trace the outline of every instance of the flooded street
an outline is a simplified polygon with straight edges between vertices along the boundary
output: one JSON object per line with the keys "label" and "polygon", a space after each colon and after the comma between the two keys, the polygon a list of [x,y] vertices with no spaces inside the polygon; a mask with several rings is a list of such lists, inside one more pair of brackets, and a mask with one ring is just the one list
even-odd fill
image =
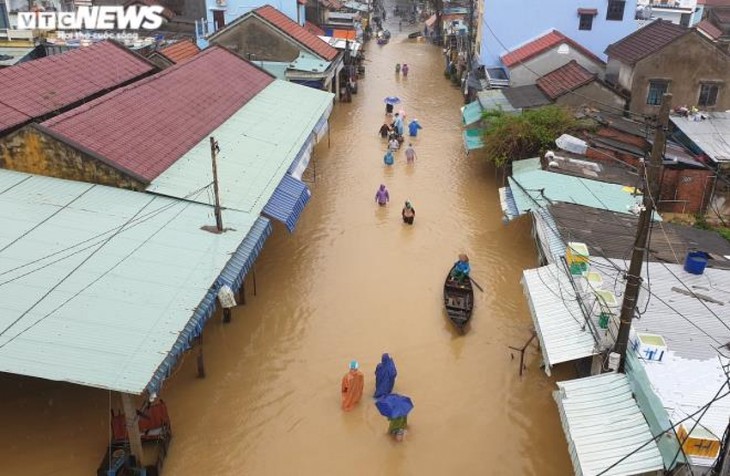
{"label": "flooded street", "polygon": [[[247,281],[248,305],[237,308],[230,325],[214,318],[205,330],[206,380],[195,379],[195,354],[190,354],[162,392],[171,414],[174,436],[164,474],[177,476],[218,475],[564,475],[573,473],[552,392],[556,388],[540,369],[538,351],[533,344],[526,355],[527,373],[520,380],[517,360],[511,360],[508,345],[521,347],[531,334],[531,321],[519,282],[522,269],[537,265],[528,219],[505,226],[501,221],[496,175],[478,155],[466,156],[461,137],[461,94],[444,78],[441,48],[405,37],[419,26],[398,28],[387,16],[395,38],[387,46],[367,45],[366,75],[351,103],[337,105],[331,118],[331,147],[324,138],[307,173],[313,195],[294,234],[277,225],[256,265],[257,296],[252,295],[252,280]],[[0,451],[4,475],[91,475],[103,456],[108,430],[108,392],[2,375]],[[373,372],[382,352],[390,352],[399,368],[395,391],[411,396],[415,404],[406,441],[398,445],[386,435],[387,423],[372,404]],[[442,291],[445,276],[460,251],[469,254],[473,277],[485,290],[475,290],[475,309],[470,330],[462,337],[454,331],[443,310]],[[409,120],[417,117],[424,128],[413,142],[418,155],[415,165],[406,165],[403,151],[397,152],[395,165],[386,169],[382,159],[386,144],[377,134],[384,117],[383,96],[399,95]],[[340,411],[339,383],[351,359],[357,359],[366,378],[364,399],[352,413]],[[407,198],[417,211],[414,227],[403,225],[399,212]],[[391,203],[383,209],[374,203],[375,192],[382,182],[390,189]],[[411,67],[408,79],[394,75],[394,64],[407,62]]]}

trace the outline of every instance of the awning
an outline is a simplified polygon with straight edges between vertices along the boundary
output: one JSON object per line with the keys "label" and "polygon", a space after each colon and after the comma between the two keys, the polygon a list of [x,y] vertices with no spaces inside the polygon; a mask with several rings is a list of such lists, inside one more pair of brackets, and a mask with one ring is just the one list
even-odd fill
{"label": "awning", "polygon": [[290,175],[299,180],[300,180],[310,161],[314,145],[314,141],[312,136],[302,148],[290,167],[287,172]]}
{"label": "awning", "polygon": [[550,375],[552,366],[559,363],[578,360],[595,354],[595,340],[575,295],[575,291],[565,269],[554,264],[523,271],[522,285],[543,355],[546,375]]}
{"label": "awning", "polygon": [[503,214],[506,219],[510,221],[520,216],[519,210],[516,204],[510,187],[503,187],[499,189],[500,203]]}
{"label": "awning", "polygon": [[285,175],[281,182],[264,208],[263,213],[284,223],[289,231],[293,232],[296,225],[305,206],[309,200],[311,194],[306,184],[295,178],[289,175]]}
{"label": "awning", "polygon": [[594,8],[578,8],[578,15],[594,15],[594,16],[598,14],[598,10]]}
{"label": "awning", "polygon": [[483,137],[483,133],[481,129],[468,129],[464,131],[463,136],[465,146],[467,153],[472,150],[480,149],[484,147]]}
{"label": "awning", "polygon": [[216,309],[218,292],[225,283],[235,291],[239,290],[246,275],[259,255],[267,238],[271,235],[272,229],[270,221],[264,217],[258,217],[246,236],[223,269],[218,278],[196,309],[193,316],[179,335],[175,343],[166,357],[157,369],[145,390],[150,394],[159,392],[163,382],[170,376],[183,353],[192,347],[193,342],[201,333],[206,323],[214,313]]}
{"label": "awning", "polygon": [[653,474],[664,469],[663,461],[652,432],[634,397],[626,375],[619,373],[608,373],[589,377],[556,383],[560,389],[553,394],[557,404],[570,455],[576,475],[634,475]]}
{"label": "awning", "polygon": [[461,110],[462,115],[463,125],[468,126],[477,122],[481,120],[482,112],[482,108],[480,102],[476,100],[462,107]]}

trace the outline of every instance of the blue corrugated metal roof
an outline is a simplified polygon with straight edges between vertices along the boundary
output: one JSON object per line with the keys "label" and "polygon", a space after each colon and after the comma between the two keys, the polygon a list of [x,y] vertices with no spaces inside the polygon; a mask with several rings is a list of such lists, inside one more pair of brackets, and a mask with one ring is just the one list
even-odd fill
{"label": "blue corrugated metal roof", "polygon": [[[624,476],[644,474],[664,469],[663,461],[656,443],[645,419],[633,397],[632,390],[625,375],[618,373],[610,373],[590,377],[557,383],[559,390],[554,392],[576,476],[588,476],[601,474],[607,476]],[[621,462],[607,469],[625,457]]]}
{"label": "blue corrugated metal roof", "polygon": [[284,223],[292,233],[305,206],[309,200],[311,194],[306,184],[289,175],[285,175],[281,182],[274,192],[269,201],[264,208],[262,212]]}
{"label": "blue corrugated metal roof", "polygon": [[479,129],[468,129],[463,132],[463,137],[465,146],[467,153],[472,150],[480,149],[484,147],[483,136],[483,132]]}
{"label": "blue corrugated metal roof", "polygon": [[482,107],[480,101],[476,100],[462,107],[461,106],[461,110],[463,125],[468,126],[473,124],[481,120],[482,112]]}
{"label": "blue corrugated metal roof", "polygon": [[510,187],[501,187],[499,189],[500,203],[504,216],[507,220],[511,220],[519,217],[520,213],[515,202],[512,192]]}
{"label": "blue corrugated metal roof", "polygon": [[218,292],[224,284],[232,288],[234,292],[239,290],[244,278],[260,253],[266,240],[270,236],[272,229],[270,221],[263,217],[259,217],[251,228],[249,232],[233,254],[214,284],[208,291],[203,299],[196,309],[193,316],[178,336],[177,340],[170,351],[155,372],[146,389],[148,393],[158,393],[163,382],[172,372],[176,364],[184,352],[191,348],[195,339],[199,336],[209,318],[214,314],[217,304],[216,300]]}

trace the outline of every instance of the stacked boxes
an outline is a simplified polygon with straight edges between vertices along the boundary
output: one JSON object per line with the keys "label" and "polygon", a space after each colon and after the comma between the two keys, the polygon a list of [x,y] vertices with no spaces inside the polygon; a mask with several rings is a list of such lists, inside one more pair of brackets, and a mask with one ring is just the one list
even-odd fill
{"label": "stacked boxes", "polygon": [[637,352],[640,358],[650,361],[662,361],[662,360],[668,348],[666,342],[661,335],[635,332],[637,333],[632,332],[631,343],[632,349]]}

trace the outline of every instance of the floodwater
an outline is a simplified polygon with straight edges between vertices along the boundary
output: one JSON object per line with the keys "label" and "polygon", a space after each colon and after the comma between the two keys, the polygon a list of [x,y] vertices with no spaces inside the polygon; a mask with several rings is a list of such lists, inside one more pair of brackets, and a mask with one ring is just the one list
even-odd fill
{"label": "floodwater", "polygon": [[[444,78],[441,48],[405,38],[407,27],[402,34],[389,16],[390,29],[397,35],[387,46],[368,45],[366,76],[351,104],[338,104],[331,118],[331,148],[324,138],[306,175],[314,195],[293,235],[278,224],[256,265],[257,296],[252,295],[252,279],[247,280],[248,305],[237,308],[229,325],[216,318],[205,329],[206,380],[195,378],[195,355],[190,354],[162,392],[172,418],[174,437],[164,474],[179,476],[216,475],[570,475],[572,471],[552,392],[556,385],[539,369],[540,356],[534,343],[526,353],[527,373],[519,378],[518,357],[513,361],[508,346],[521,347],[531,334],[531,322],[519,282],[522,269],[536,266],[536,257],[527,219],[505,226],[501,222],[496,175],[478,155],[465,156],[460,133],[461,94]],[[116,397],[102,391],[11,376],[0,376],[0,475],[91,475],[103,456],[108,430],[109,406],[119,407]],[[395,391],[411,396],[415,404],[405,442],[395,443],[386,435],[387,423],[372,404],[373,372],[382,352],[390,352],[399,368]],[[473,277],[485,290],[477,291],[472,327],[463,337],[455,332],[442,311],[442,286],[445,275],[460,251],[469,254]],[[383,165],[384,142],[375,134],[383,121],[383,96],[399,95],[409,119],[418,117],[424,128],[413,142],[419,157],[414,165],[407,165],[401,151],[391,169]],[[351,359],[358,359],[366,378],[365,397],[352,413],[343,413],[339,407],[339,383]],[[385,209],[374,205],[374,193],[381,182],[389,187],[392,201]],[[413,227],[402,224],[399,211],[408,198],[418,213]],[[393,66],[398,62],[411,65],[409,78],[396,77]]]}

